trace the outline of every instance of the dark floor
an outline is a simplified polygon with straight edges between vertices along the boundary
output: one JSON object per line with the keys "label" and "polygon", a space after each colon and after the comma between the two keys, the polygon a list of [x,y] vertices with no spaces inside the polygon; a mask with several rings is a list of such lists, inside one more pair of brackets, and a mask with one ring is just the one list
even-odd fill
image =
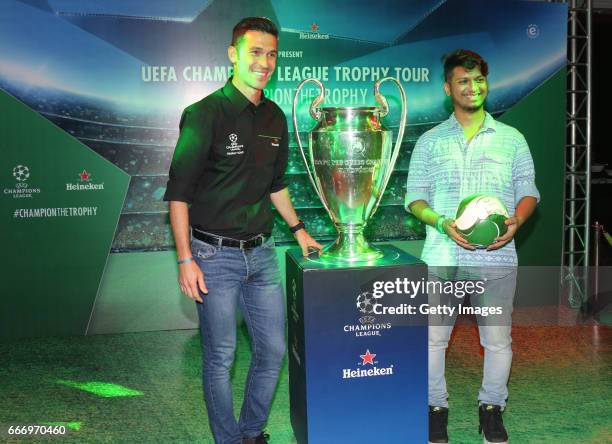
{"label": "dark floor", "polygon": [[[39,339],[0,344],[0,442],[9,442],[212,443],[201,395],[199,338],[196,330],[184,330],[84,337]],[[612,328],[595,326],[567,327],[515,327],[513,334],[515,358],[510,385],[510,399],[504,418],[513,443],[612,443]],[[448,357],[448,382],[451,405],[449,431],[452,443],[482,443],[477,433],[476,395],[479,385],[482,357],[475,326],[457,326]],[[272,443],[284,444],[295,442],[289,421],[288,376],[285,366],[268,425]],[[9,437],[6,433],[10,425],[36,425],[64,425],[68,431],[64,437]],[[234,371],[236,412],[242,397],[241,385],[246,375],[250,354],[246,333],[242,328],[239,340],[236,366]]]}

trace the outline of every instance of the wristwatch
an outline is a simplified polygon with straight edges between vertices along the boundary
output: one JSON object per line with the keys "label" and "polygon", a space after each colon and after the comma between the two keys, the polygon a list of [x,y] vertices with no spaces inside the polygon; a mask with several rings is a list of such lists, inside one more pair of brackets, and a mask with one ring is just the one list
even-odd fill
{"label": "wristwatch", "polygon": [[305,225],[303,221],[301,220],[299,220],[298,224],[295,225],[291,227],[289,227],[289,230],[294,234],[301,229],[305,229]]}

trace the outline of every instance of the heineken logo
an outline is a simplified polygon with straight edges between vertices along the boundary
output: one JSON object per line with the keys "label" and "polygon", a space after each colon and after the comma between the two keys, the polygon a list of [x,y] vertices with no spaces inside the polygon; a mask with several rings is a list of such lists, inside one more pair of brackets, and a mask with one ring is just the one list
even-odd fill
{"label": "heineken logo", "polygon": [[85,169],[75,175],[78,178],[78,182],[70,182],[65,184],[66,191],[95,191],[104,190],[104,183],[94,183],[92,174]]}
{"label": "heineken logo", "polygon": [[375,360],[377,354],[372,352],[367,348],[365,353],[359,355],[361,361],[357,363],[357,368],[352,369],[350,368],[346,368],[342,369],[342,379],[349,379],[367,377],[389,376],[393,375],[394,369],[393,363],[385,367],[378,366],[379,361]]}
{"label": "heineken logo", "polygon": [[326,33],[320,33],[319,30],[320,26],[314,22],[309,26],[309,32],[299,32],[299,40],[326,40],[330,39],[330,35]]}

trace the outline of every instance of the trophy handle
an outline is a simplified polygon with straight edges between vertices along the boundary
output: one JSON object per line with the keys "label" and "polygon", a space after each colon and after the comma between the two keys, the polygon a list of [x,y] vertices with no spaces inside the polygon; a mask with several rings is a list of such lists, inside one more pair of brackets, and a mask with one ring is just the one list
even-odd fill
{"label": "trophy handle", "polygon": [[295,134],[299,149],[301,154],[311,183],[316,192],[328,213],[331,214],[330,210],[324,197],[315,180],[308,161],[300,138],[296,112],[298,95],[301,89],[309,82],[315,83],[320,89],[320,93],[313,101],[310,106],[309,113],[312,118],[318,121],[321,117],[321,111],[316,107],[323,102],[325,97],[323,84],[317,79],[313,78],[309,78],[302,81],[298,86],[294,94],[292,110],[292,117]]}
{"label": "trophy handle", "polygon": [[[395,165],[399,152],[404,133],[407,115],[407,104],[405,91],[401,84],[396,78],[390,77],[386,77],[375,82],[374,89],[375,99],[382,106],[381,118],[386,116],[389,112],[389,108],[387,100],[379,91],[381,84],[387,81],[391,81],[395,83],[400,91],[402,108],[398,133],[395,145],[388,168],[385,174],[382,184],[382,190],[386,190],[389,181]],[[384,191],[379,196],[374,207],[372,214],[376,211],[384,193]]]}

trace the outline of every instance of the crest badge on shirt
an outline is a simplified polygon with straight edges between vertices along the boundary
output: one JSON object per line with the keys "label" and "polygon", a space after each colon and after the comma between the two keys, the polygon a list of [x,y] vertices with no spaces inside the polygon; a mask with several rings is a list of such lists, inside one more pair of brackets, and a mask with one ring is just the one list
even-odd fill
{"label": "crest badge on shirt", "polygon": [[244,153],[244,145],[240,144],[238,144],[238,135],[234,133],[233,133],[228,136],[228,137],[230,144],[231,145],[226,145],[226,153],[228,156],[245,154]]}

